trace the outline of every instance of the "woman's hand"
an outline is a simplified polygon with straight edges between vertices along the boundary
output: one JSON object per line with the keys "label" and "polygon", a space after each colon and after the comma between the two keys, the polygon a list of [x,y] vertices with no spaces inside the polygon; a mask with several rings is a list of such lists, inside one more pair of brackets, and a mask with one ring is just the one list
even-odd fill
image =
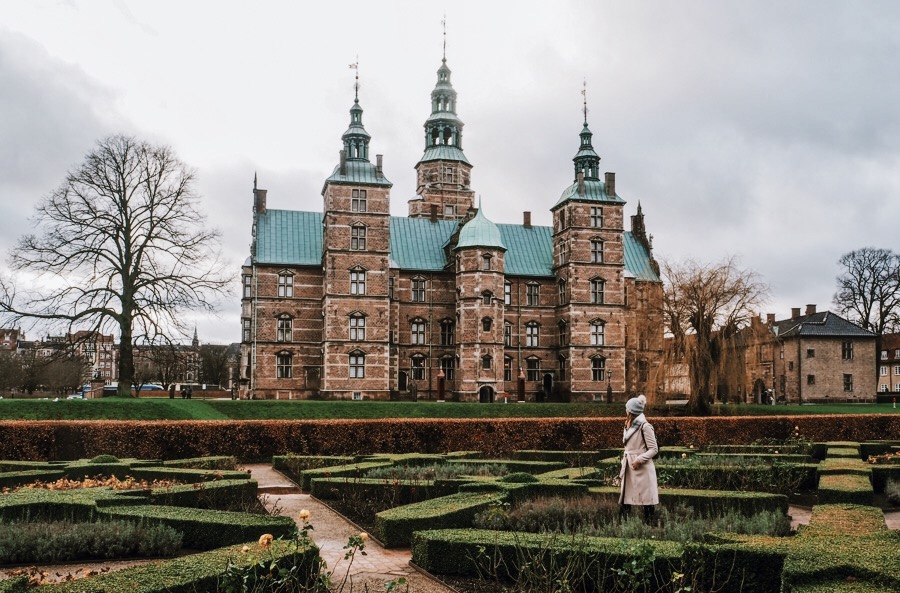
{"label": "woman's hand", "polygon": [[632,469],[636,470],[645,462],[641,459],[636,459],[631,463]]}

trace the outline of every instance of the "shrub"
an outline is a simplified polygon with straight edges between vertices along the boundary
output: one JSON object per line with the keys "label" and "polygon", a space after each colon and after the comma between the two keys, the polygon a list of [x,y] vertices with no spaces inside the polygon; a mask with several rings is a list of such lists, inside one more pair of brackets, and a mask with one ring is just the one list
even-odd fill
{"label": "shrub", "polygon": [[896,505],[900,505],[900,481],[888,480],[884,491],[887,499],[891,504]]}
{"label": "shrub", "polygon": [[538,478],[530,474],[523,472],[515,472],[502,477],[498,481],[505,483],[534,483],[540,481]]}
{"label": "shrub", "polygon": [[102,454],[94,457],[87,462],[93,464],[103,464],[118,463],[120,462],[119,458],[109,454]]}

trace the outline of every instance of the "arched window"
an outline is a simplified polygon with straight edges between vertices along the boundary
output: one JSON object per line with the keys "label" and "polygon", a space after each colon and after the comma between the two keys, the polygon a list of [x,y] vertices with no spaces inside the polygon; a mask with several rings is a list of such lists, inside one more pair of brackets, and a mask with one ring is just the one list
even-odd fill
{"label": "arched window", "polygon": [[482,319],[482,330],[486,332],[490,332],[492,325],[492,319],[488,317],[486,317]]}
{"label": "arched window", "polygon": [[562,381],[566,380],[567,364],[567,359],[563,356],[559,356],[558,359],[559,376],[559,380]]}
{"label": "arched window", "polygon": [[541,376],[540,359],[536,357],[529,357],[526,361],[526,381],[541,381]]}
{"label": "arched window", "polygon": [[351,228],[351,250],[366,250],[366,244],[367,230],[365,226],[361,224],[354,224]]}
{"label": "arched window", "polygon": [[592,346],[601,346],[605,345],[605,322],[598,320],[596,320],[591,322],[590,342]]}
{"label": "arched window", "polygon": [[485,305],[490,305],[492,301],[493,295],[491,291],[484,291],[482,294],[482,303]]}
{"label": "arched window", "polygon": [[512,341],[511,337],[512,333],[512,324],[509,322],[504,322],[504,345],[508,347],[512,347]]}
{"label": "arched window", "polygon": [[492,367],[492,357],[489,355],[485,355],[481,357],[482,369],[486,370],[490,370]]}
{"label": "arched window", "polygon": [[441,345],[448,346],[454,344],[455,322],[451,319],[445,319],[441,321]]}
{"label": "arched window", "polygon": [[482,270],[488,271],[492,269],[492,255],[482,255]]}
{"label": "arched window", "polygon": [[366,294],[366,270],[359,268],[350,269],[350,295],[362,295]]}
{"label": "arched window", "polygon": [[283,314],[278,317],[277,321],[276,341],[281,342],[292,342],[292,319],[288,314]]}
{"label": "arched window", "polygon": [[567,284],[565,280],[560,280],[558,283],[558,303],[561,305],[568,303],[567,294]]}
{"label": "arched window", "polygon": [[348,355],[349,373],[349,378],[354,379],[354,378],[359,379],[365,377],[365,353],[356,349]]}
{"label": "arched window", "polygon": [[292,353],[285,351],[283,351],[276,354],[276,377],[280,379],[288,379],[292,378]]}
{"label": "arched window", "polygon": [[441,358],[441,368],[444,373],[446,381],[453,381],[455,374],[455,359],[451,356],[448,355]]}
{"label": "arched window", "polygon": [[595,357],[591,359],[592,369],[592,381],[602,381],[606,380],[606,359],[602,357]]}
{"label": "arched window", "polygon": [[426,359],[424,355],[416,354],[411,357],[411,379],[418,381],[423,381],[425,377]]}
{"label": "arched window", "polygon": [[360,313],[352,313],[349,318],[349,339],[353,341],[364,341],[366,338],[366,317]]}
{"label": "arched window", "polygon": [[511,356],[504,356],[503,378],[505,382],[512,382],[512,360],[513,360]]}
{"label": "arched window", "polygon": [[564,320],[560,320],[558,324],[558,345],[561,347],[569,345],[569,340],[568,323]]}
{"label": "arched window", "polygon": [[410,322],[410,331],[411,333],[410,344],[417,345],[422,345],[426,344],[426,324],[424,320],[420,318],[416,318]]}

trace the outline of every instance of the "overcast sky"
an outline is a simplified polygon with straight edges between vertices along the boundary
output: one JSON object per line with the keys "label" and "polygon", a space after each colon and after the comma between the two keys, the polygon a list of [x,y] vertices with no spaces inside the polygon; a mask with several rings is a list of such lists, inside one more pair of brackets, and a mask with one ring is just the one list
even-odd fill
{"label": "overcast sky", "polygon": [[532,211],[535,224],[550,225],[550,208],[571,182],[582,120],[582,83],[587,82],[588,117],[603,170],[617,172],[617,192],[627,201],[626,216],[641,202],[657,259],[716,262],[733,255],[771,286],[771,301],[764,311],[787,317],[791,307],[814,303],[830,309],[841,254],[870,245],[897,250],[900,215],[900,2],[662,1],[373,2],[42,0],[0,0],[0,250],[7,251],[26,228],[34,207],[106,134],[125,133],[169,146],[197,172],[197,188],[210,224],[222,230],[224,255],[233,263],[236,284],[219,317],[195,320],[202,343],[239,341],[238,272],[249,251],[253,175],[268,192],[269,208],[322,211],[321,188],[337,162],[353,96],[353,62],[359,60],[360,98],[372,154],[384,154],[385,175],[392,183],[392,214],[403,216],[414,193],[414,166],[424,149],[424,125],[442,53],[442,19],[446,10],[448,63],[464,124],[464,151],[474,166],[472,185],[491,221],[521,223],[523,211]]}

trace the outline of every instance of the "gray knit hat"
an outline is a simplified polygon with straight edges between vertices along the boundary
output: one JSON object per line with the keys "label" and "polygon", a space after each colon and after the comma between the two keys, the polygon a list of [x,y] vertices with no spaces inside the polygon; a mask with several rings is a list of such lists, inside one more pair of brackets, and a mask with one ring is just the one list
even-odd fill
{"label": "gray knit hat", "polygon": [[643,413],[646,402],[646,397],[642,394],[634,398],[629,399],[626,403],[626,410],[631,413],[637,415]]}

